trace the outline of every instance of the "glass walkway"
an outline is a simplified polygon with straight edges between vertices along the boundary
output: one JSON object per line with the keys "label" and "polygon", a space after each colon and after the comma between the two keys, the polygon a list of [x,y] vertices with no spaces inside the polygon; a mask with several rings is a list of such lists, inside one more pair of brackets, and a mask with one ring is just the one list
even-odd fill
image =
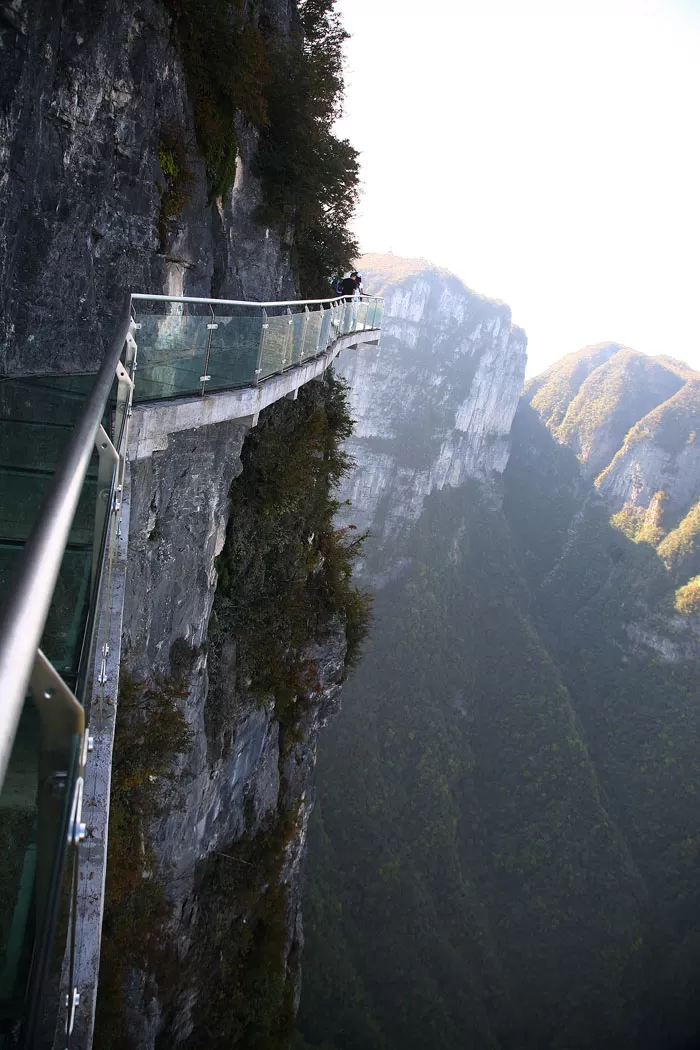
{"label": "glass walkway", "polygon": [[89,701],[100,680],[100,653],[95,624],[109,601],[110,568],[118,535],[129,421],[133,403],[214,396],[218,392],[256,386],[352,342],[353,333],[380,331],[384,300],[370,297],[287,303],[247,303],[174,297],[132,295],[129,310],[98,375],[50,375],[0,378],[0,841],[0,1049],[53,1047],[56,1031],[61,1045],[69,1046],[80,991],[73,986],[71,947],[76,923],[79,844],[86,834],[82,814],[83,773],[89,750]]}

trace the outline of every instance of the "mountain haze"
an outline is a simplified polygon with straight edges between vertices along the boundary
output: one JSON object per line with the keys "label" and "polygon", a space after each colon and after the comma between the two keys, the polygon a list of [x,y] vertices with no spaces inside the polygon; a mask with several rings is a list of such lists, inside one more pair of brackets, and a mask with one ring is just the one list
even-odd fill
{"label": "mountain haze", "polygon": [[[570,355],[528,384],[518,406],[510,387],[524,367],[524,338],[511,326],[507,308],[475,297],[453,277],[419,261],[371,256],[361,261],[365,285],[387,294],[386,333],[376,354],[359,356],[347,369],[358,426],[349,448],[359,465],[346,490],[355,504],[346,517],[371,530],[361,571],[376,590],[374,627],[363,661],[346,686],[344,709],[319,756],[318,803],[311,836],[299,1045],[338,1050],[441,1047],[582,1050],[630,1046],[652,1050],[690,1046],[700,1028],[696,991],[700,968],[700,726],[698,568],[700,525],[698,374],[671,358],[651,359],[614,343]],[[447,447],[460,471],[436,472]]]}

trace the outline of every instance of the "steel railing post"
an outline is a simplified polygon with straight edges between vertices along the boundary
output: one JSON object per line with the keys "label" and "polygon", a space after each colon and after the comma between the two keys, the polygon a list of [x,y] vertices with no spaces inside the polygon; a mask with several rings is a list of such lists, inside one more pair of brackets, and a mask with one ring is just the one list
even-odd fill
{"label": "steel railing post", "polygon": [[262,369],[262,361],[266,340],[267,332],[269,325],[268,316],[266,311],[263,307],[262,314],[262,322],[260,339],[258,351],[257,364],[255,371],[254,385],[258,386],[260,381],[260,376]]}
{"label": "steel railing post", "polygon": [[310,313],[308,304],[304,304],[304,309],[305,313],[301,337],[299,360],[300,364],[304,356],[305,342]]}
{"label": "steel railing post", "polygon": [[288,326],[285,344],[282,359],[282,367],[279,371],[284,371],[291,363],[291,358],[293,350],[293,315],[290,307],[288,307],[286,312],[288,319]]}
{"label": "steel railing post", "polygon": [[206,383],[212,378],[209,374],[209,365],[211,346],[213,331],[217,329],[218,325],[215,320],[215,316],[213,308],[210,303],[209,307],[212,319],[207,325],[208,334],[207,345],[205,356],[204,370],[204,374],[200,376],[201,388],[201,396],[205,395]]}

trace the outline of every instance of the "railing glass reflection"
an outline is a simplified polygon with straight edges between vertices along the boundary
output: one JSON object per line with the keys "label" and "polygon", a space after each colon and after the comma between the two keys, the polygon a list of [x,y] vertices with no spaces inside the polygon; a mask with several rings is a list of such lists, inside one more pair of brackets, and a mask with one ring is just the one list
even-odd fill
{"label": "railing glass reflection", "polygon": [[134,401],[140,402],[172,398],[254,385],[324,352],[338,336],[377,327],[373,321],[379,300],[370,297],[309,303],[244,304],[142,297],[133,301],[139,359]]}

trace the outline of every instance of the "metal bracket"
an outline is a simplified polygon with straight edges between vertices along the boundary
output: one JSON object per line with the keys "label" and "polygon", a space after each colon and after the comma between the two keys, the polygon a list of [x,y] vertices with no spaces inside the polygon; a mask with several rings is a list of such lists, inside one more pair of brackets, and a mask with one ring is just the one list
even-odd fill
{"label": "metal bracket", "polygon": [[42,722],[42,733],[48,740],[56,742],[65,737],[75,734],[82,736],[85,728],[85,713],[82,706],[50,662],[41,651],[37,651],[29,685]]}
{"label": "metal bracket", "polygon": [[134,383],[128,372],[120,360],[117,364],[115,372],[117,379],[121,382],[125,382],[129,387],[133,389]]}
{"label": "metal bracket", "polygon": [[[49,845],[57,824],[62,824],[65,808],[65,790],[75,756],[76,739],[83,738],[78,757],[77,783],[82,781],[85,740],[85,710],[41,650],[37,650],[29,684],[29,688],[40,717],[41,733],[39,789],[41,797],[40,810],[42,817],[39,828],[40,842],[44,851],[49,848],[49,857],[53,848]],[[73,843],[81,833],[82,787],[79,794],[74,793],[68,830],[68,841]],[[44,899],[48,889],[48,877],[45,870],[41,878],[42,886],[39,896]]]}
{"label": "metal bracket", "polygon": [[72,993],[72,997],[68,993],[66,996],[66,1009],[70,1011],[66,1021],[66,1035],[70,1037],[72,1034],[74,1028],[76,1008],[77,1008],[80,1002],[80,994],[74,986]]}
{"label": "metal bracket", "polygon": [[[125,341],[125,350],[124,359],[125,367],[127,370],[131,369],[135,362],[137,351],[137,344],[131,332],[129,332]],[[140,325],[133,326],[140,328]]]}
{"label": "metal bracket", "polygon": [[[117,446],[121,440],[125,418],[131,407],[133,395],[134,380],[122,363],[118,362],[115,371],[117,382],[117,400],[115,410],[114,433]],[[137,346],[134,342],[134,356],[130,366],[132,373],[136,368],[135,354]]]}
{"label": "metal bracket", "polygon": [[101,662],[100,671],[97,677],[98,684],[103,685],[107,682],[107,672],[106,674],[107,657],[109,654],[109,645],[104,642],[101,652]]}
{"label": "metal bracket", "polygon": [[77,845],[85,839],[87,834],[87,829],[86,825],[82,820],[82,810],[84,791],[84,780],[82,776],[79,776],[76,781],[73,799],[67,833],[67,839],[68,845]]}
{"label": "metal bracket", "polygon": [[209,367],[213,331],[219,328],[218,323],[214,320],[215,316],[212,305],[210,303],[209,308],[212,319],[206,326],[208,332],[207,345],[206,349],[203,374],[200,378],[201,387],[200,396],[204,397],[206,390],[206,382],[210,380]]}
{"label": "metal bracket", "polygon": [[95,530],[93,548],[92,579],[94,583],[98,571],[102,538],[107,512],[107,504],[113,481],[119,461],[119,456],[113,444],[102,425],[100,425],[95,438],[95,446],[99,458],[96,508],[95,515]]}

